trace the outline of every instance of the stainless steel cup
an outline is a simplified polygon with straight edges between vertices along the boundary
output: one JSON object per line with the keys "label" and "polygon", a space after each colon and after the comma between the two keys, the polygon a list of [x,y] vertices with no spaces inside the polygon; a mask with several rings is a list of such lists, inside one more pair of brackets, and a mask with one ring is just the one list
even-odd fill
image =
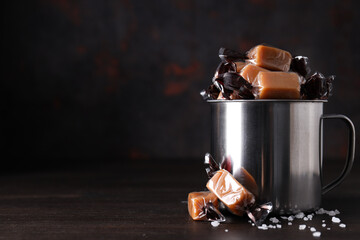
{"label": "stainless steel cup", "polygon": [[[257,198],[260,203],[271,201],[274,206],[274,212],[278,214],[290,214],[302,211],[311,211],[320,207],[321,196],[342,182],[351,169],[354,160],[355,148],[355,131],[354,126],[350,119],[343,115],[323,115],[323,104],[327,101],[317,100],[313,101],[309,100],[209,100],[211,106],[212,124],[212,138],[211,153],[218,162],[225,157],[231,159],[232,173],[240,182],[242,175],[242,168],[246,169],[253,177],[257,185]],[[347,157],[344,169],[338,178],[326,186],[322,186],[322,153],[323,119],[335,118],[343,120],[349,128],[349,145]]]}

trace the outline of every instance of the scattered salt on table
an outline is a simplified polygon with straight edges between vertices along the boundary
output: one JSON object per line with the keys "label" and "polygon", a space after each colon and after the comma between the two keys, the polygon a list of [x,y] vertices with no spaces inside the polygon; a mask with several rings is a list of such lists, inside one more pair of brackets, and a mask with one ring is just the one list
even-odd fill
{"label": "scattered salt on table", "polygon": [[302,212],[300,212],[296,214],[295,217],[299,219],[304,218],[305,214]]}
{"label": "scattered salt on table", "polygon": [[315,237],[320,237],[321,236],[321,232],[314,232],[313,235]]}
{"label": "scattered salt on table", "polygon": [[277,224],[275,223],[279,223],[279,220],[275,217],[273,217],[269,219],[271,222]]}
{"label": "scattered salt on table", "polygon": [[306,225],[299,225],[299,230],[304,230],[306,227]]}
{"label": "scattered salt on table", "polygon": [[315,232],[317,230],[313,227],[311,227],[310,230],[311,232]]}
{"label": "scattered salt on table", "polygon": [[212,221],[211,224],[213,227],[218,227],[220,224],[220,222],[214,221]]}
{"label": "scattered salt on table", "polygon": [[322,227],[326,227],[326,224],[322,224]]}
{"label": "scattered salt on table", "polygon": [[336,217],[332,217],[332,222],[336,223],[340,223],[340,219]]}
{"label": "scattered salt on table", "polygon": [[339,223],[339,227],[344,228],[346,227],[346,224],[341,223],[340,225]]}
{"label": "scattered salt on table", "polygon": [[275,226],[278,228],[282,228],[282,225],[278,224]]}

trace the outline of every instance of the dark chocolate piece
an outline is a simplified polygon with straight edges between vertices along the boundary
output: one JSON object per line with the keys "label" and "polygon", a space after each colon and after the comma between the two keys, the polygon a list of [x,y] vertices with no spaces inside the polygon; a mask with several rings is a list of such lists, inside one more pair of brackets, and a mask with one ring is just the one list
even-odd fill
{"label": "dark chocolate piece", "polygon": [[305,78],[306,78],[309,73],[310,75],[311,70],[309,65],[309,61],[308,57],[302,56],[297,56],[292,59],[290,67],[290,70],[296,72]]}
{"label": "dark chocolate piece", "polygon": [[248,58],[247,57],[246,54],[233,50],[231,50],[223,47],[219,49],[219,58],[224,62],[245,61],[244,60]]}
{"label": "dark chocolate piece", "polygon": [[200,93],[200,94],[203,98],[205,100],[212,100],[217,99],[218,96],[220,91],[219,92],[218,88],[213,84],[209,86],[207,90],[203,89]]}
{"label": "dark chocolate piece", "polygon": [[321,100],[328,99],[332,94],[333,82],[335,78],[335,76],[333,75],[326,77],[323,74],[316,72],[306,80],[306,81],[301,87],[301,94],[304,100],[305,99],[311,100],[318,99],[323,99]]}

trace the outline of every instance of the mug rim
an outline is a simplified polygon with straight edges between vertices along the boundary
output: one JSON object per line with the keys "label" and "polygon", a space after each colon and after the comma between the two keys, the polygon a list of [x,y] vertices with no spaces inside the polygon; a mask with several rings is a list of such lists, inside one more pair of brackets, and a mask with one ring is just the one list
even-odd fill
{"label": "mug rim", "polygon": [[221,99],[218,99],[214,100],[206,100],[207,102],[211,103],[215,103],[234,102],[304,102],[308,103],[312,102],[321,103],[325,103],[329,101],[327,100],[312,100],[294,99],[237,99],[231,100]]}

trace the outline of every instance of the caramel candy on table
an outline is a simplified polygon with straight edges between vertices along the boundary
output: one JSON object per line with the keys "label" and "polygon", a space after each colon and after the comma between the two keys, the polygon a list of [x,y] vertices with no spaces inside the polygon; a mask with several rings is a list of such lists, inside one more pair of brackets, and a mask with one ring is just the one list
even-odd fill
{"label": "caramel candy on table", "polygon": [[258,73],[263,71],[268,72],[269,70],[262,68],[253,64],[248,64],[244,67],[243,67],[240,73],[240,75],[250,83],[252,84],[256,78],[258,74]]}
{"label": "caramel candy on table", "polygon": [[290,72],[260,72],[257,77],[255,85],[259,87],[258,98],[263,99],[300,99],[300,86],[299,77],[296,73]]}
{"label": "caramel candy on table", "polygon": [[218,200],[215,194],[211,193],[213,192],[203,191],[205,192],[192,192],[188,194],[188,211],[193,220],[207,220],[207,218],[204,207],[205,209],[206,204],[211,203],[212,203],[215,208],[218,208],[219,204]]}
{"label": "caramel candy on table", "polygon": [[235,62],[236,68],[236,72],[240,72],[247,64],[246,62],[238,61],[240,62]]}
{"label": "caramel candy on table", "polygon": [[245,168],[241,167],[240,171],[235,175],[237,180],[248,190],[256,197],[258,196],[258,187],[255,180],[252,176]]}
{"label": "caramel candy on table", "polygon": [[244,213],[247,207],[249,207],[255,203],[255,198],[253,194],[247,190],[226,170],[222,169],[222,170],[217,171],[215,175],[209,180],[206,186],[212,192],[225,204],[229,211],[236,215],[242,216]]}
{"label": "caramel candy on table", "polygon": [[266,68],[270,70],[289,71],[292,58],[291,54],[289,52],[276,48],[262,45],[258,45],[249,51],[247,55],[249,59],[249,61],[261,67]]}

